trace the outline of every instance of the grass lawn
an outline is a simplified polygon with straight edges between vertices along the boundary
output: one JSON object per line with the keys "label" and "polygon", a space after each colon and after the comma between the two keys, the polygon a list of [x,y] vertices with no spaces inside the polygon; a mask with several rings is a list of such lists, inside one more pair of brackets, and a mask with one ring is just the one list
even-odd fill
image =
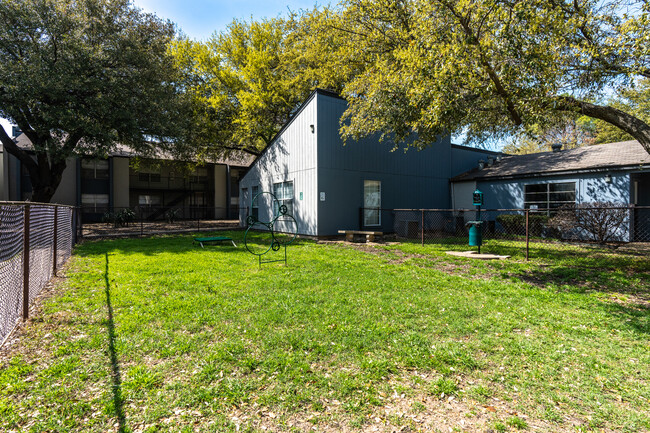
{"label": "grass lawn", "polygon": [[232,232],[239,248],[226,245],[200,248],[187,236],[88,242],[77,247],[64,280],[42,304],[40,313],[23,329],[19,342],[0,352],[0,431],[271,431],[494,432],[517,431],[650,431],[650,261],[647,256],[597,255],[583,251],[535,250],[531,262],[524,262],[518,249],[508,261],[481,262],[444,255],[444,246],[410,243],[374,246],[360,246],[302,241],[288,249],[289,266],[273,262],[259,269],[255,258],[240,245],[243,232]]}

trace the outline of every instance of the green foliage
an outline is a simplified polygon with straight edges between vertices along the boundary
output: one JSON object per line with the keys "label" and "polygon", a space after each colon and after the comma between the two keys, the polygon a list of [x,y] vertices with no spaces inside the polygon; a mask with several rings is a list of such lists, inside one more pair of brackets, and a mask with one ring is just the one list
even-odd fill
{"label": "green foliage", "polygon": [[[633,135],[650,151],[650,127],[632,111],[618,111],[607,105],[597,105],[614,87],[629,88],[637,77],[650,75],[648,68],[648,40],[650,4],[642,1],[632,1],[624,7],[617,2],[590,0],[551,2],[541,0],[509,2],[491,0],[471,1],[422,1],[351,0],[346,2],[335,30],[346,43],[338,51],[339,56],[353,62],[360,62],[365,66],[343,87],[350,104],[342,130],[344,137],[353,139],[377,133],[384,139],[394,139],[415,146],[422,146],[449,132],[466,133],[469,141],[480,142],[511,137],[534,130],[561,126],[581,115],[603,120]],[[418,134],[419,140],[411,140],[413,132]]]}
{"label": "green foliage", "polygon": [[165,212],[165,219],[166,219],[168,223],[172,223],[176,221],[180,212],[180,208],[174,208]]}
{"label": "green foliage", "polygon": [[457,383],[453,380],[445,377],[441,377],[435,381],[430,385],[430,390],[431,394],[437,397],[442,398],[454,395],[458,392],[458,387]]}
{"label": "green foliage", "polygon": [[0,3],[0,115],[17,124],[34,145],[36,161],[14,145],[5,130],[0,127],[0,138],[6,150],[17,157],[28,169],[33,188],[33,201],[49,201],[60,182],[66,158],[72,155],[104,156],[119,143],[141,152],[153,152],[161,141],[167,141],[176,136],[184,108],[176,83],[176,71],[168,51],[168,45],[174,37],[174,25],[135,9],[128,0],[90,0],[81,2],[70,0],[8,0]]}
{"label": "green foliage", "polygon": [[[496,217],[496,221],[502,225],[507,234],[522,235],[526,234],[526,216],[518,214],[501,214]],[[532,236],[541,236],[550,218],[546,215],[542,215],[531,213],[529,215],[529,234]]]}
{"label": "green foliage", "polygon": [[553,144],[561,144],[563,150],[573,149],[579,147],[595,144],[597,140],[596,135],[596,128],[595,121],[585,116],[581,116],[576,119],[567,119],[566,124],[556,125],[533,125],[523,132],[513,137],[503,148],[503,152],[510,154],[527,154],[551,151]]}
{"label": "green foliage", "polygon": [[130,223],[134,221],[136,217],[136,213],[132,209],[126,208],[116,212],[107,212],[102,215],[102,222],[115,224],[115,227],[127,227]]}
{"label": "green foliage", "polygon": [[529,428],[528,427],[528,425],[525,420],[517,416],[512,416],[506,420],[506,424],[509,426],[513,427],[520,430]]}
{"label": "green foliage", "polygon": [[[616,108],[624,111],[633,113],[636,117],[643,119],[646,123],[650,123],[650,77],[636,81],[630,86],[619,89],[616,96],[610,100],[610,104]],[[606,122],[600,121],[595,121],[596,135],[596,142],[601,143],[608,143],[634,139],[632,136]]]}
{"label": "green foliage", "polygon": [[320,69],[321,65],[328,60],[328,54],[323,45],[311,46],[328,16],[328,11],[315,11],[292,16],[286,19],[278,18],[248,22],[234,20],[223,33],[216,34],[206,42],[199,42],[186,39],[175,42],[171,51],[178,66],[184,73],[184,87],[193,101],[194,110],[190,141],[199,148],[189,149],[199,157],[228,154],[237,150],[256,155],[262,151],[312,90],[319,87],[340,88],[340,73],[332,73],[331,69]]}

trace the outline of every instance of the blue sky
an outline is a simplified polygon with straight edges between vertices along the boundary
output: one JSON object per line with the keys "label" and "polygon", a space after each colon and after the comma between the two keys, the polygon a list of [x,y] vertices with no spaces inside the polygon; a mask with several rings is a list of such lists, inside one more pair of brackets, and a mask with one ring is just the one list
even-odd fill
{"label": "blue sky", "polygon": [[133,0],[134,5],[148,12],[152,12],[162,18],[168,19],[176,23],[185,34],[193,39],[204,40],[208,38],[216,31],[222,31],[233,19],[244,20],[267,18],[271,18],[287,14],[289,9],[296,11],[302,9],[312,9],[315,4],[315,0],[217,0]]}
{"label": "blue sky", "polygon": [[[287,14],[289,9],[296,11],[302,9],[312,9],[316,3],[315,0],[228,0],[133,0],[134,5],[146,11],[175,22],[183,33],[193,39],[204,40],[210,37],[213,33],[225,30],[226,26],[235,19],[244,20],[267,18],[271,18]],[[0,124],[7,132],[12,133],[9,124],[5,119],[0,118]]]}

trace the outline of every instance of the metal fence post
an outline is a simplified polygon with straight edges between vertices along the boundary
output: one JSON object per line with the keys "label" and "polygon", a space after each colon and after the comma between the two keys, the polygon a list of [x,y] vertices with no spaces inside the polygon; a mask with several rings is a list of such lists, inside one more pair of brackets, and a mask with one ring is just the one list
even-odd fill
{"label": "metal fence post", "polygon": [[526,238],[526,251],[525,255],[527,262],[529,259],[529,209],[526,209],[525,214],[525,228],[526,234],[525,232]]}
{"label": "metal fence post", "polygon": [[77,221],[79,233],[79,239],[83,240],[84,236],[84,216],[83,209],[80,205],[77,209]]}
{"label": "metal fence post", "polygon": [[58,240],[58,206],[54,206],[54,211],[53,244],[53,266],[52,270],[53,276],[56,276],[57,266],[57,250],[58,244],[57,246]]}
{"label": "metal fence post", "polygon": [[422,209],[421,212],[421,245],[424,246],[424,209]]}
{"label": "metal fence post", "polygon": [[142,208],[139,207],[138,209],[140,222],[140,237],[144,236],[143,235],[143,221],[142,212]]}
{"label": "metal fence post", "polygon": [[23,248],[23,316],[23,320],[27,320],[29,315],[29,280],[30,238],[30,205],[28,204],[24,207]]}

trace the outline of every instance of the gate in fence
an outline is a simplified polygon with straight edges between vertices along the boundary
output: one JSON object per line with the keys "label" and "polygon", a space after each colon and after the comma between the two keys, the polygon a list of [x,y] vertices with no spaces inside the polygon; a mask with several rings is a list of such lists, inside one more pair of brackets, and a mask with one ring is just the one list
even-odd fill
{"label": "gate in fence", "polygon": [[20,319],[26,320],[29,315],[29,307],[47,283],[70,256],[75,239],[75,208],[69,206],[19,202],[0,202],[0,347],[6,340]]}

